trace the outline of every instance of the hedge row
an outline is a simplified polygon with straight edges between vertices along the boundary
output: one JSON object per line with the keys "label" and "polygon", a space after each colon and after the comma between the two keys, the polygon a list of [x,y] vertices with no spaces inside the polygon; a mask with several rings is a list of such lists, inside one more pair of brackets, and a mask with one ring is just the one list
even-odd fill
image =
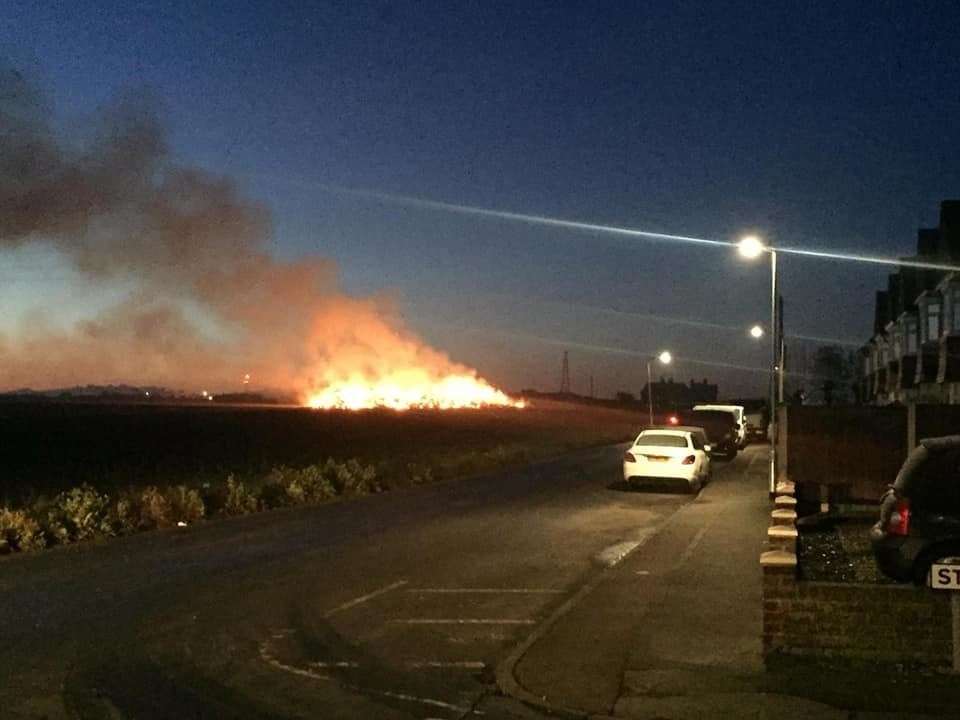
{"label": "hedge row", "polygon": [[[119,536],[152,529],[193,524],[214,515],[240,515],[281,507],[322,503],[341,496],[363,495],[384,490],[375,468],[352,459],[340,463],[329,458],[326,462],[301,468],[275,467],[255,489],[229,475],[222,484],[205,484],[199,489],[179,485],[167,488],[149,487],[124,491],[112,496],[85,484],[61,493],[51,499],[39,498],[28,507],[16,509],[0,506],[0,552],[27,552],[99,537]],[[416,483],[430,480],[430,470],[410,466],[409,481]]]}

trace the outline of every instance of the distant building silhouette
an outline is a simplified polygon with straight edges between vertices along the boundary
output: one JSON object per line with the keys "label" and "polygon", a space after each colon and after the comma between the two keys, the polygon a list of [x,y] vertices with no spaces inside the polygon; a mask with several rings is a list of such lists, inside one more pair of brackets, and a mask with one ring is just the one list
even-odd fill
{"label": "distant building silhouette", "polygon": [[[689,384],[675,382],[672,378],[666,379],[662,378],[653,383],[653,404],[655,410],[675,410],[689,408],[696,404],[715,403],[718,397],[718,385],[709,383],[706,378],[701,382],[691,379]],[[648,400],[649,387],[645,385],[640,395],[641,404],[646,404]]]}

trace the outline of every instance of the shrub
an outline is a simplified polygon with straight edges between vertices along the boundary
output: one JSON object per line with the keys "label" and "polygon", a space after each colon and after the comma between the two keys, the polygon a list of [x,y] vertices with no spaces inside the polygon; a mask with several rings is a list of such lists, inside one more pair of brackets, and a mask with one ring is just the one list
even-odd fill
{"label": "shrub", "polygon": [[324,466],[312,465],[299,469],[282,466],[272,469],[260,494],[270,507],[291,505],[320,503],[336,495],[336,490],[324,472]]}
{"label": "shrub", "polygon": [[147,486],[139,495],[139,520],[138,524],[140,529],[159,528],[167,527],[172,524],[170,504],[164,494],[154,486]]}
{"label": "shrub", "polygon": [[350,459],[343,463],[339,463],[329,458],[323,468],[323,472],[331,481],[338,494],[343,495],[351,495],[364,494],[368,492],[376,492],[380,489],[376,482],[376,469],[372,466],[365,466],[355,459]]}
{"label": "shrub", "polygon": [[197,490],[191,489],[183,485],[179,485],[169,489],[166,496],[170,509],[170,518],[173,523],[182,522],[189,524],[195,523],[203,519],[205,515],[205,507],[204,502]]}
{"label": "shrub", "polygon": [[132,495],[128,495],[120,498],[114,503],[111,513],[115,533],[124,535],[138,531],[141,527],[141,513],[138,499]]}
{"label": "shrub", "polygon": [[85,484],[61,493],[54,499],[52,508],[48,512],[48,532],[57,542],[66,542],[84,540],[100,535],[109,535],[113,533],[109,510],[110,502],[108,496],[97,492],[94,488]]}
{"label": "shrub", "polygon": [[434,480],[433,472],[431,467],[414,463],[407,464],[407,472],[410,483],[416,485],[429,483]]}
{"label": "shrub", "polygon": [[242,515],[252,513],[258,509],[258,500],[256,496],[248,490],[243,482],[235,480],[232,474],[226,479],[226,496],[222,510],[223,513],[229,515]]}
{"label": "shrub", "polygon": [[0,508],[0,540],[4,540],[12,549],[22,551],[30,551],[42,549],[46,545],[43,533],[39,524],[31,517],[22,511],[5,508]]}

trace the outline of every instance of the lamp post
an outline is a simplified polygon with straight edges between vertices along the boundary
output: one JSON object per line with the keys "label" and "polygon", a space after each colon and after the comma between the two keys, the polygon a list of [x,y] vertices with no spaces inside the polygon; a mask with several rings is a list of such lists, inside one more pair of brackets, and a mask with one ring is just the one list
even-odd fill
{"label": "lamp post", "polygon": [[[649,424],[652,426],[654,422],[653,417],[653,391],[651,365],[653,358],[648,358],[647,365],[648,387]],[[655,357],[659,362],[664,365],[670,364],[672,360],[672,354],[668,351],[663,351]]]}
{"label": "lamp post", "polygon": [[766,245],[756,236],[746,236],[740,240],[737,245],[739,254],[746,259],[755,259],[765,252],[770,253],[771,263],[771,298],[770,303],[771,321],[771,366],[769,390],[770,417],[771,429],[771,451],[769,489],[772,494],[775,490],[776,474],[776,457],[777,424],[776,419],[778,384],[782,388],[782,383],[778,383],[778,373],[783,371],[779,367],[778,346],[779,346],[777,314],[777,255],[774,249]]}

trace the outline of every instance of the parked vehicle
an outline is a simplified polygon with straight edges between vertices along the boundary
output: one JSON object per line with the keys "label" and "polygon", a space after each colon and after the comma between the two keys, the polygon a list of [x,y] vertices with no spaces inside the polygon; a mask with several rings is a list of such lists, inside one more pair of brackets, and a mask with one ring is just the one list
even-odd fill
{"label": "parked vehicle", "polygon": [[746,438],[746,442],[758,441],[762,441],[766,439],[767,435],[765,415],[761,409],[754,411],[749,411],[744,414],[744,418]]}
{"label": "parked vehicle", "polygon": [[684,425],[702,428],[705,432],[709,443],[712,447],[714,455],[719,455],[729,459],[735,458],[737,454],[739,441],[734,413],[728,410],[711,410],[695,408],[693,410],[677,414],[678,422]]}
{"label": "parked vehicle", "polygon": [[700,405],[694,406],[693,410],[718,410],[727,411],[733,413],[736,425],[737,441],[737,447],[741,449],[746,446],[747,442],[745,412],[743,405],[709,404]]}
{"label": "parked vehicle", "polygon": [[710,447],[706,440],[706,435],[701,428],[677,426],[645,428],[639,435],[624,456],[623,467],[623,477],[628,484],[635,485],[647,482],[680,482],[687,491],[696,492],[709,481],[712,473],[709,452]]}
{"label": "parked vehicle", "polygon": [[925,582],[932,563],[944,557],[960,555],[960,435],[922,440],[905,461],[895,480],[881,500],[879,522],[870,530],[871,542],[877,565],[884,574],[902,582],[911,581],[921,585]]}

